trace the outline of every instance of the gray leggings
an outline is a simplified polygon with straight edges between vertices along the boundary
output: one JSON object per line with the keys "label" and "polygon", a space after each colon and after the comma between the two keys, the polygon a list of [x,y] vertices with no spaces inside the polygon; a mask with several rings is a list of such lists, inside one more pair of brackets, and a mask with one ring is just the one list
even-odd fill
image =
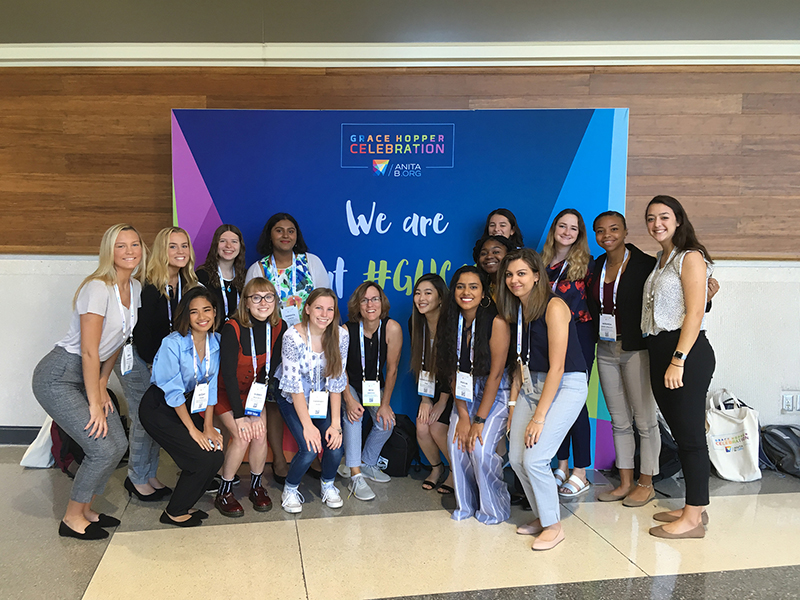
{"label": "gray leggings", "polygon": [[33,392],[40,405],[67,434],[81,446],[85,453],[85,457],[76,474],[70,497],[73,502],[89,503],[93,496],[103,493],[106,483],[126,452],[127,440],[117,412],[111,413],[107,418],[108,432],[105,438],[93,439],[84,429],[90,420],[89,405],[84,386],[81,357],[57,346],[41,360],[34,371],[32,381]]}

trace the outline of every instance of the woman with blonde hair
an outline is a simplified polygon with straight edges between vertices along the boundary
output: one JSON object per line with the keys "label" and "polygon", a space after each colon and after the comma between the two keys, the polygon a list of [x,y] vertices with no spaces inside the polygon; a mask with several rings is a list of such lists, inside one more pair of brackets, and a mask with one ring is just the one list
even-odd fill
{"label": "woman with blonde hair", "polygon": [[88,540],[107,538],[109,534],[104,528],[119,526],[120,520],[91,510],[92,500],[103,491],[108,480],[127,450],[127,442],[121,422],[107,391],[108,380],[121,348],[123,372],[129,371],[133,364],[131,337],[138,314],[142,272],[146,257],[146,249],[137,230],[128,224],[117,224],[106,231],[101,242],[98,268],[79,285],[73,303],[73,312],[68,333],[39,363],[34,371],[32,382],[34,395],[42,407],[64,431],[78,443],[85,452],[85,457],[76,474],[66,512],[59,526],[59,536]]}
{"label": "woman with blonde hair", "polygon": [[159,446],[147,433],[139,422],[139,404],[150,384],[151,366],[163,339],[173,331],[174,316],[183,293],[198,284],[194,269],[194,254],[188,232],[178,227],[167,227],[157,233],[146,269],[146,282],[141,295],[141,307],[133,336],[133,368],[127,373],[123,373],[118,363],[115,368],[128,404],[131,422],[130,431],[130,454],[128,462],[128,475],[123,485],[130,495],[135,495],[140,501],[157,501],[170,494],[171,490],[158,480]]}
{"label": "woman with blonde hair", "polygon": [[234,314],[223,327],[220,344],[220,376],[216,413],[230,435],[221,475],[221,482],[215,501],[216,508],[225,516],[234,517],[242,516],[245,512],[233,493],[234,478],[249,448],[248,460],[251,474],[251,484],[248,497],[256,511],[265,512],[272,508],[272,502],[261,480],[267,456],[268,447],[266,435],[267,417],[265,406],[267,387],[280,365],[282,341],[286,328],[277,307],[277,293],[272,283],[259,277],[249,281],[244,287],[242,301]]}
{"label": "woman with blonde hair", "polygon": [[322,451],[321,494],[322,502],[330,508],[341,508],[343,502],[334,481],[342,453],[341,396],[347,384],[345,367],[349,344],[348,330],[340,325],[337,297],[332,289],[318,287],[309,294],[304,307],[301,322],[288,329],[282,344],[282,375],[280,387],[283,394],[277,402],[284,419],[298,446],[298,451],[291,463],[282,495],[282,507],[288,513],[301,513],[304,500],[298,489],[300,481],[320,451]]}
{"label": "woman with blonde hair", "polygon": [[[542,252],[541,257],[545,264],[552,291],[566,302],[570,309],[586,365],[587,379],[591,372],[594,360],[596,338],[587,301],[587,283],[591,276],[593,260],[589,250],[586,228],[581,214],[575,209],[567,208],[557,214],[549,230]],[[591,484],[586,477],[586,469],[591,463],[591,432],[588,413],[585,403],[557,453],[558,467],[554,472],[560,486],[559,495],[566,498],[573,498],[581,495],[590,489]],[[569,469],[570,441],[572,446],[573,468],[572,474],[568,476]]]}

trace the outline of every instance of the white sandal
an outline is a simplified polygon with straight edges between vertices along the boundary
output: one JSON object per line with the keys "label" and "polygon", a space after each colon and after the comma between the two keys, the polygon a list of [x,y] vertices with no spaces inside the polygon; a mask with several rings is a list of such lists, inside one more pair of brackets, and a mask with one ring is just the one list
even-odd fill
{"label": "white sandal", "polygon": [[561,488],[569,491],[563,491],[559,490],[559,496],[565,498],[574,498],[582,495],[588,491],[592,486],[591,482],[583,482],[578,476],[573,475],[561,486]]}
{"label": "white sandal", "polygon": [[563,486],[567,478],[565,472],[558,468],[553,471],[553,474],[556,480],[558,488],[559,487]]}

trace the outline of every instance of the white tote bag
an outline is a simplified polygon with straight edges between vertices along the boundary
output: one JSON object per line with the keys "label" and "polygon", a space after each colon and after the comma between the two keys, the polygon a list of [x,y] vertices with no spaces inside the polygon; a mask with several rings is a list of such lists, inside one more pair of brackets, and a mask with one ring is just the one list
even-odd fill
{"label": "white tote bag", "polygon": [[[758,456],[759,446],[759,435],[758,412],[742,403],[736,396],[725,389],[720,389],[708,394],[706,416],[706,434],[710,460],[720,477],[731,481],[748,482],[761,479]],[[724,408],[726,400],[734,405],[731,409]]]}
{"label": "white tote bag", "polygon": [[51,452],[52,446],[51,428],[53,421],[51,417],[47,416],[45,421],[36,438],[29,446],[20,462],[20,466],[32,468],[50,468],[54,463],[54,459]]}

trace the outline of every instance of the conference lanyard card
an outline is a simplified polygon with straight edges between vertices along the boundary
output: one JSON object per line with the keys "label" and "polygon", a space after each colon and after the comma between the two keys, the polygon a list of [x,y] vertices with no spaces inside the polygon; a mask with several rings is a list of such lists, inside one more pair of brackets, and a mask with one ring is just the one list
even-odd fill
{"label": "conference lanyard card", "polygon": [[209,400],[209,383],[198,383],[195,388],[192,396],[191,413],[194,414],[206,410]]}
{"label": "conference lanyard card", "polygon": [[122,374],[125,375],[129,374],[133,368],[133,345],[129,342],[123,345],[121,362],[120,366]]}
{"label": "conference lanyard card", "polygon": [[460,400],[471,402],[473,401],[473,379],[471,373],[467,373],[458,371],[456,375],[455,397]]}
{"label": "conference lanyard card", "polygon": [[524,395],[531,397],[534,395],[534,388],[533,383],[528,365],[520,363],[521,380],[521,389]]}
{"label": "conference lanyard card", "polygon": [[362,381],[362,402],[363,406],[375,407],[381,405],[381,396],[380,383],[377,381]]}
{"label": "conference lanyard card", "polygon": [[309,414],[312,419],[324,419],[327,417],[328,401],[328,391],[311,391],[308,404]]}
{"label": "conference lanyard card", "polygon": [[263,410],[265,404],[267,392],[267,384],[263,383],[253,382],[248,393],[245,408],[245,416],[260,416]]}
{"label": "conference lanyard card", "polygon": [[614,315],[604,314],[600,314],[599,333],[600,340],[616,342],[617,338],[616,320]]}
{"label": "conference lanyard card", "polygon": [[281,315],[284,321],[286,321],[287,325],[291,326],[299,324],[301,321],[299,311],[297,306],[294,305],[290,306],[286,306],[281,309]]}
{"label": "conference lanyard card", "polygon": [[420,371],[418,383],[418,395],[434,399],[435,391],[435,379],[432,373],[428,371]]}

